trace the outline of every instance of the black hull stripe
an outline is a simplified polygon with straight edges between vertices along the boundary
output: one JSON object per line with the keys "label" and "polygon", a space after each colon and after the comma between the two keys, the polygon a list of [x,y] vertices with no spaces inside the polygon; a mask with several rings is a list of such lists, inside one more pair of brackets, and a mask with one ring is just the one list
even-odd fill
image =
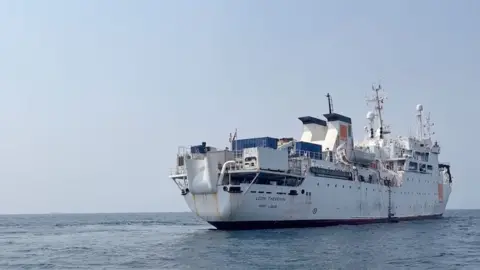
{"label": "black hull stripe", "polygon": [[343,225],[359,225],[377,223],[384,223],[400,221],[404,221],[419,220],[441,218],[443,214],[439,214],[435,215],[393,218],[390,220],[387,218],[373,219],[354,219],[332,220],[292,220],[270,221],[247,221],[207,222],[219,230],[245,230],[268,229],[291,228],[321,227]]}

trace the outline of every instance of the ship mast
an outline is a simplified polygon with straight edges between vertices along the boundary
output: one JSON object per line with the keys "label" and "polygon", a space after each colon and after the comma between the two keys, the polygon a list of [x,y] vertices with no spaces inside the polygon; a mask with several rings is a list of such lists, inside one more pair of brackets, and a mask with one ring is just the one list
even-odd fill
{"label": "ship mast", "polygon": [[426,124],[424,126],[426,130],[425,136],[427,136],[427,138],[430,138],[436,133],[431,130],[432,129],[430,128],[434,126],[434,123],[431,122],[430,113],[429,111],[425,119]]}
{"label": "ship mast", "polygon": [[419,104],[416,106],[417,114],[418,127],[417,130],[417,137],[419,140],[423,140],[424,134],[423,116],[422,114],[423,110],[423,105]]}
{"label": "ship mast", "polygon": [[383,104],[385,99],[386,98],[380,95],[379,96],[379,91],[383,89],[382,88],[380,84],[378,87],[376,87],[372,85],[372,89],[375,93],[373,97],[374,98],[367,99],[367,103],[375,103],[375,111],[377,112],[379,124],[379,135],[380,139],[383,139],[383,135],[389,133],[389,131],[385,130],[385,128],[382,115],[383,109]]}
{"label": "ship mast", "polygon": [[331,96],[328,92],[326,96],[328,100],[329,114],[332,114],[333,112],[333,104]]}

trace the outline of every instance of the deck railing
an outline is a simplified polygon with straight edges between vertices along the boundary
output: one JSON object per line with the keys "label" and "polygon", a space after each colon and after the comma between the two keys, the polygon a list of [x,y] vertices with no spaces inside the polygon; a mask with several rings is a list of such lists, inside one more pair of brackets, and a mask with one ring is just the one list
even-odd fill
{"label": "deck railing", "polygon": [[[328,160],[331,153],[326,151],[322,153],[317,152],[313,152],[301,150],[294,151],[290,151],[289,156],[289,173],[300,175],[305,175],[305,169],[301,167],[302,165],[301,159],[302,160],[308,159],[313,160]],[[184,147],[179,147],[177,157],[177,167],[170,170],[170,175],[186,175],[185,163],[185,159],[203,159],[205,156],[205,154],[197,152],[192,152],[190,146]],[[233,153],[233,160],[236,162],[227,165],[227,170],[231,172],[242,170],[253,170],[258,168],[243,158],[243,150],[237,150],[233,151],[229,150],[225,150]],[[218,172],[220,173],[223,164],[218,164]],[[285,150],[277,150],[280,151],[287,151]]]}

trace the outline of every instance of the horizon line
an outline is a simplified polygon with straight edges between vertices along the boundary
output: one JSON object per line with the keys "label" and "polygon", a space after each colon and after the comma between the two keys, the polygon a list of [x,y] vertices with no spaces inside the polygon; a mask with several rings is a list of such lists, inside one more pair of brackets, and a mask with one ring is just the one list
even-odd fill
{"label": "horizon line", "polygon": [[[189,211],[142,211],[140,212],[58,212],[36,213],[0,213],[0,216],[5,216],[32,215],[84,215],[88,214],[93,215],[110,214],[108,215],[115,214],[160,214],[183,213],[187,213],[194,214],[193,212]],[[452,211],[450,210],[457,211],[480,210],[480,208],[452,208],[444,210],[447,211]]]}

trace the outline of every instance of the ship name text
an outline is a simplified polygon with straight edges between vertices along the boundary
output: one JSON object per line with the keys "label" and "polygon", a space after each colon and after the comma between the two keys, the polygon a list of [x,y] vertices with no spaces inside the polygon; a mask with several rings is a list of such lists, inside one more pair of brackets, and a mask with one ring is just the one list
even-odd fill
{"label": "ship name text", "polygon": [[256,197],[256,200],[261,201],[265,200],[274,201],[286,201],[286,199],[282,197],[265,196],[260,196]]}

